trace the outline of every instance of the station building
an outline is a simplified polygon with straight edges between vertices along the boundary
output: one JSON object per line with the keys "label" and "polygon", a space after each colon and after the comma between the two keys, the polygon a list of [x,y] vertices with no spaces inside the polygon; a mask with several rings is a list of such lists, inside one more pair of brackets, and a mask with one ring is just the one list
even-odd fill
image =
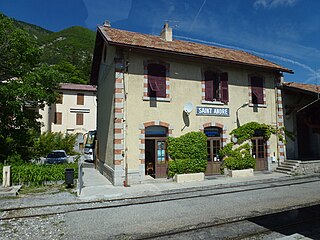
{"label": "station building", "polygon": [[[108,23],[97,28],[91,79],[91,84],[98,86],[96,168],[115,185],[139,183],[145,181],[147,175],[157,178],[167,177],[168,156],[166,152],[166,140],[168,136],[177,137],[192,131],[202,131],[207,135],[208,163],[206,174],[219,174],[221,163],[217,151],[231,141],[229,133],[238,126],[253,121],[279,127],[283,127],[283,113],[281,89],[279,87],[283,78],[283,73],[292,73],[291,70],[246,52],[173,39],[171,29],[166,23],[159,36],[149,35],[112,28]],[[284,160],[284,145],[273,136],[266,142],[258,133],[251,141],[253,155],[257,161],[256,170],[271,170],[274,159]]]}

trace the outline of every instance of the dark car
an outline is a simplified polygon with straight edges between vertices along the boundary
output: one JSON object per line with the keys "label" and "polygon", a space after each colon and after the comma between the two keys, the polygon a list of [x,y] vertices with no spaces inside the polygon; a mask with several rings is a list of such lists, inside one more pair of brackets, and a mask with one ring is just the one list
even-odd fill
{"label": "dark car", "polygon": [[52,164],[63,163],[67,163],[68,161],[68,157],[65,151],[63,150],[55,150],[53,151],[47,155],[45,162],[45,163]]}

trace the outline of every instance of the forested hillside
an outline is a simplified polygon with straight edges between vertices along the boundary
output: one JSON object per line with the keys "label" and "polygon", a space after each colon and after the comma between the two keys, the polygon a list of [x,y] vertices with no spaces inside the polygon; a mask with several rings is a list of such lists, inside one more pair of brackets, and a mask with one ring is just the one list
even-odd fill
{"label": "forested hillside", "polygon": [[58,32],[52,32],[35,25],[12,19],[14,20],[14,26],[22,29],[28,32],[36,41],[41,49],[42,49],[41,62],[51,65],[56,65],[57,69],[65,73],[65,77],[60,81],[67,82],[87,84],[89,80],[91,67],[91,63],[95,39],[95,33],[92,31],[83,27],[76,26],[68,28]]}

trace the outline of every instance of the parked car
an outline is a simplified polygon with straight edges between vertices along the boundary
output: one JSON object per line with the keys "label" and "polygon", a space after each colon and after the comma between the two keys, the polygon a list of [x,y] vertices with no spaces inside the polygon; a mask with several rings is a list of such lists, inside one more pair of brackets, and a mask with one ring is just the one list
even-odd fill
{"label": "parked car", "polygon": [[46,163],[50,164],[67,163],[68,161],[68,157],[65,151],[63,150],[55,150],[53,151],[47,155],[45,162]]}

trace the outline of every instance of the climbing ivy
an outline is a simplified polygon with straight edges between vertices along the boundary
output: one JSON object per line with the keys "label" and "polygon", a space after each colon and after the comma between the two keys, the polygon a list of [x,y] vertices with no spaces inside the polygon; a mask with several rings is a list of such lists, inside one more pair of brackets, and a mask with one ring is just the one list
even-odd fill
{"label": "climbing ivy", "polygon": [[[247,140],[251,139],[253,138],[255,133],[258,132],[262,135],[265,140],[268,140],[271,136],[272,134],[276,134],[277,132],[277,130],[273,127],[269,125],[262,123],[262,124],[255,122],[249,122],[231,131],[231,135],[236,136],[238,140],[238,144],[240,144]],[[285,138],[282,138],[282,142],[283,140]],[[279,136],[281,135],[280,133]]]}

